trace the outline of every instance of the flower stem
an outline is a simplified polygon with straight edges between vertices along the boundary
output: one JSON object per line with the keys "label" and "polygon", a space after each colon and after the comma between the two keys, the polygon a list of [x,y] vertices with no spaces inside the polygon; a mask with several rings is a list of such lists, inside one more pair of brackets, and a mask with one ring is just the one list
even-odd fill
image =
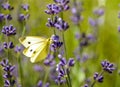
{"label": "flower stem", "polygon": [[21,87],[23,86],[23,71],[21,63],[21,58],[19,53],[18,55],[18,61],[19,73],[20,79]]}
{"label": "flower stem", "polygon": [[22,26],[23,26],[22,36],[24,36],[24,35],[26,31],[25,24],[24,22]]}
{"label": "flower stem", "polygon": [[47,68],[46,69],[45,67],[46,71],[44,78],[43,83],[44,85],[47,81],[47,78],[49,73],[49,69]]}

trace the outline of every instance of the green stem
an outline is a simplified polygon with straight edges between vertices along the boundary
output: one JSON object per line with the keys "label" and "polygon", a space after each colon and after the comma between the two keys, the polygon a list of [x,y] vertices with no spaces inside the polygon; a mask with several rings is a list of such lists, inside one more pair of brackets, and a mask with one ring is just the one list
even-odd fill
{"label": "green stem", "polygon": [[68,87],[72,87],[71,80],[68,69],[67,68],[67,72],[66,70],[67,74],[69,83],[70,86]]}
{"label": "green stem", "polygon": [[23,71],[21,63],[22,65],[21,60],[20,54],[18,54],[18,61],[19,73],[20,79],[21,87],[23,86],[23,79],[24,81],[23,76]]}
{"label": "green stem", "polygon": [[67,59],[67,53],[65,40],[64,36],[64,32],[62,32],[62,36],[63,42],[64,46],[63,44],[64,48],[65,56]]}
{"label": "green stem", "polygon": [[[54,20],[54,15],[51,15],[51,19],[53,23]],[[56,31],[54,27],[53,30],[54,35],[56,35]]]}
{"label": "green stem", "polygon": [[[94,86],[97,81],[95,79],[91,86],[91,87],[95,87]],[[98,77],[102,75],[103,75],[104,71],[103,69],[100,74],[99,73]]]}
{"label": "green stem", "polygon": [[22,36],[24,36],[24,35],[26,31],[25,25],[24,22],[22,26],[23,26]]}
{"label": "green stem", "polygon": [[43,82],[44,85],[47,81],[47,78],[49,73],[49,69],[47,67],[46,70],[45,76]]}

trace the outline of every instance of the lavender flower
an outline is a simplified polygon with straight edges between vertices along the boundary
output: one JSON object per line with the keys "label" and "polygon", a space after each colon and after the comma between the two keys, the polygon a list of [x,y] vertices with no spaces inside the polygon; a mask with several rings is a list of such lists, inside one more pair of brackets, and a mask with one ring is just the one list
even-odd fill
{"label": "lavender flower", "polygon": [[[70,58],[68,61],[68,63],[65,58],[60,58],[60,61],[57,65],[56,71],[58,72],[58,75],[56,79],[55,80],[56,83],[61,85],[62,83],[66,82],[66,78],[67,78],[69,77],[67,77],[70,72],[68,71],[70,71],[70,67],[74,66],[75,62],[73,58]],[[71,78],[69,78],[69,79],[70,79]]]}
{"label": "lavender flower", "polygon": [[52,15],[57,14],[63,10],[60,8],[61,7],[56,4],[48,4],[47,6],[48,10],[45,10],[45,13]]}
{"label": "lavender flower", "polygon": [[21,7],[26,11],[30,10],[29,9],[29,5],[27,4],[22,4]]}
{"label": "lavender flower", "polygon": [[37,87],[49,87],[50,85],[51,84],[47,83],[43,86],[43,82],[40,80],[37,85]]}
{"label": "lavender flower", "polygon": [[18,20],[21,22],[23,22],[29,19],[30,15],[29,14],[23,15],[25,14],[19,14]]}
{"label": "lavender flower", "polygon": [[4,14],[0,13],[0,21],[1,23],[4,19],[5,21],[5,17]]}
{"label": "lavender flower", "polygon": [[102,83],[104,78],[101,74],[100,76],[98,72],[95,72],[94,76],[94,80],[98,81],[98,82]]}
{"label": "lavender flower", "polygon": [[63,45],[63,44],[64,43],[59,41],[59,36],[55,35],[54,34],[51,38],[53,42],[50,47],[51,51],[54,51],[59,48]]}
{"label": "lavender flower", "polygon": [[65,9],[65,11],[69,9],[70,8],[68,4],[70,1],[68,0],[54,0],[55,2],[56,3],[61,7],[64,12]]}
{"label": "lavender flower", "polygon": [[89,24],[94,27],[97,26],[97,21],[95,19],[91,18],[89,18]]}
{"label": "lavender flower", "polygon": [[8,13],[5,17],[8,21],[12,20],[12,16],[9,14]]}
{"label": "lavender flower", "polygon": [[101,63],[103,70],[109,73],[112,73],[115,69],[114,64],[109,62],[110,61],[105,60],[101,62]]}
{"label": "lavender flower", "polygon": [[61,31],[66,31],[69,27],[68,23],[66,22],[60,18],[58,18],[56,23],[54,24],[55,28],[56,28]]}
{"label": "lavender flower", "polygon": [[8,25],[10,26],[3,26],[2,33],[6,35],[7,36],[11,36],[16,34],[16,28],[13,27],[13,25]]}
{"label": "lavender flower", "polygon": [[14,50],[16,53],[20,53],[22,49],[22,47],[20,46],[16,46]]}
{"label": "lavender flower", "polygon": [[54,19],[48,18],[48,23],[47,21],[46,26],[51,27],[55,27],[55,23],[57,23],[58,17],[59,16],[55,16]]}
{"label": "lavender flower", "polygon": [[4,72],[5,72],[3,76],[5,79],[4,83],[4,87],[11,87],[15,85],[15,81],[13,77],[13,74],[12,73],[15,68],[15,66],[11,66],[13,65],[9,64],[9,61],[6,59],[5,59],[1,62],[0,63],[3,68]]}
{"label": "lavender flower", "polygon": [[102,16],[104,13],[104,9],[103,8],[99,8],[94,10],[94,14],[98,16]]}
{"label": "lavender flower", "polygon": [[3,9],[6,10],[13,10],[15,8],[9,5],[11,4],[7,3],[3,3],[2,6]]}
{"label": "lavender flower", "polygon": [[83,19],[83,16],[81,15],[83,11],[83,9],[82,4],[83,6],[82,2],[75,2],[74,0],[73,6],[71,10],[71,11],[73,15],[71,18],[71,20],[72,20],[74,24],[78,25],[80,21],[84,20]]}
{"label": "lavender flower", "polygon": [[4,42],[3,45],[5,49],[10,49],[14,48],[14,46],[13,42],[8,42],[10,43]]}

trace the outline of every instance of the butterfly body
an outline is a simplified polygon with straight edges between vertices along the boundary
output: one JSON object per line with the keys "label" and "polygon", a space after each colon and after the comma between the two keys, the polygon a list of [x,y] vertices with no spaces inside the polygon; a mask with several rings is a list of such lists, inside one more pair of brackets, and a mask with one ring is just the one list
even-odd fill
{"label": "butterfly body", "polygon": [[53,41],[49,38],[47,39],[42,37],[32,36],[29,36],[25,37],[21,37],[19,40],[23,45],[25,48],[23,52],[24,55],[31,58],[30,59],[30,60],[32,63],[37,62],[42,60],[47,56],[49,49],[49,47],[52,42]]}

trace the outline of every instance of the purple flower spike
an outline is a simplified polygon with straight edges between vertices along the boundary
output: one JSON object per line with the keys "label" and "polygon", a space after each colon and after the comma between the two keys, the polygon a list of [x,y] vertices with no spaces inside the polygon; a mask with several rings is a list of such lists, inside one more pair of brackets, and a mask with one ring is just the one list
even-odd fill
{"label": "purple flower spike", "polygon": [[46,83],[44,87],[50,87],[50,84],[48,83]]}
{"label": "purple flower spike", "polygon": [[89,19],[89,24],[94,27],[98,24],[97,23],[94,19],[90,18]]}
{"label": "purple flower spike", "polygon": [[94,76],[94,80],[95,80],[101,83],[102,81],[103,83],[103,79],[104,79],[102,75],[98,75],[100,74],[97,72],[95,72]]}
{"label": "purple flower spike", "polygon": [[2,15],[0,12],[0,21],[1,23],[4,19],[5,21],[5,17],[3,13]]}
{"label": "purple flower spike", "polygon": [[101,63],[103,70],[109,73],[112,73],[115,69],[114,64],[109,62],[110,61],[104,60],[106,61],[102,61]]}
{"label": "purple flower spike", "polygon": [[5,49],[10,49],[14,48],[14,46],[13,42],[8,42],[10,43],[4,42],[3,45]]}
{"label": "purple flower spike", "polygon": [[58,19],[54,26],[59,30],[62,31],[66,31],[69,27],[68,23],[63,20],[60,18],[58,18]]}
{"label": "purple flower spike", "polygon": [[10,26],[3,26],[2,33],[6,35],[7,36],[15,35],[16,33],[16,28],[13,27],[13,25],[8,25]]}
{"label": "purple flower spike", "polygon": [[21,7],[26,11],[30,10],[29,9],[29,5],[27,4],[22,4],[23,5]]}
{"label": "purple flower spike", "polygon": [[43,84],[41,80],[40,80],[37,85],[37,87],[42,87]]}
{"label": "purple flower spike", "polygon": [[100,8],[99,9],[95,9],[94,11],[94,15],[95,14],[99,16],[102,16],[104,13],[104,9]]}
{"label": "purple flower spike", "polygon": [[9,14],[8,13],[5,17],[8,21],[12,20],[12,16]]}
{"label": "purple flower spike", "polygon": [[62,9],[60,8],[61,7],[55,4],[50,4],[48,5],[47,6],[48,10],[45,10],[45,13],[48,14],[52,15],[57,14],[60,12],[61,12]]}
{"label": "purple flower spike", "polygon": [[5,10],[13,10],[14,8],[12,6],[11,7],[9,3],[4,3],[3,5],[2,3],[2,8]]}
{"label": "purple flower spike", "polygon": [[70,58],[68,62],[68,66],[70,66],[70,67],[74,66],[75,62],[73,58]]}

